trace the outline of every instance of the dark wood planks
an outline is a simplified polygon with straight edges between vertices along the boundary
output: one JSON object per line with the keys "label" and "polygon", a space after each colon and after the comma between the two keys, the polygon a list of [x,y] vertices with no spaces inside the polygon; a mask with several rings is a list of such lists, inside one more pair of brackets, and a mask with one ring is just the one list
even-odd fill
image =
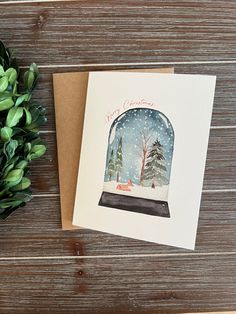
{"label": "dark wood planks", "polygon": [[[212,126],[236,126],[236,64],[205,64],[177,65],[173,64],[176,73],[194,74],[213,75],[217,75],[217,80],[216,89],[212,119]],[[45,130],[55,130],[54,108],[53,103],[52,73],[59,72],[81,71],[108,70],[127,68],[136,68],[133,66],[113,66],[101,67],[97,66],[83,67],[79,67],[48,68],[39,69],[41,74],[39,83],[35,92],[34,97],[45,105],[47,109],[48,123],[42,128]],[[65,98],[66,96],[66,89],[65,91]]]}
{"label": "dark wood planks", "polygon": [[33,190],[33,194],[42,194],[55,193],[59,193],[58,171],[57,158],[56,136],[55,133],[48,133],[46,134],[41,134],[41,137],[47,146],[47,151],[45,155],[40,159],[34,162],[32,162],[30,171]]}
{"label": "dark wood planks", "polygon": [[60,214],[59,197],[36,197],[25,207],[20,209],[16,212],[4,222],[0,221],[0,257],[19,257],[26,256],[30,257],[45,256],[82,256],[119,255],[152,254],[167,254],[192,253],[192,254],[217,252],[218,253],[231,252],[236,252],[236,192],[230,192],[226,193],[203,193],[202,200],[197,237],[196,246],[196,251],[192,251],[165,246],[112,235],[84,229],[73,231],[61,231]]}
{"label": "dark wood planks", "polygon": [[83,0],[79,1],[23,3],[13,4],[1,3],[1,18],[0,22],[1,32],[1,39],[5,40],[7,44],[18,49],[18,56],[25,65],[31,60],[41,64],[66,64],[138,62],[200,61],[225,60],[235,60],[236,50],[236,1],[210,0],[206,1],[202,0],[174,1],[153,0],[149,1],[139,0],[116,1]]}
{"label": "dark wood planks", "polygon": [[[234,152],[235,147],[234,142],[235,144],[236,132],[236,128],[234,129],[215,129],[211,130],[210,135],[208,149],[206,164],[204,180],[203,189],[236,189],[236,183],[235,179],[236,175],[236,151]],[[199,126],[200,128],[200,121]]]}
{"label": "dark wood planks", "polygon": [[[33,164],[32,175],[34,194],[38,195],[25,208],[20,209],[5,222],[0,222],[0,286],[0,313],[31,313],[37,311],[41,313],[155,313],[224,310],[235,310],[236,306],[236,232],[236,192],[203,192],[196,248],[194,252],[86,230],[64,232],[60,230],[59,196],[44,197],[40,195],[58,193],[58,185],[55,134],[50,133],[43,136],[48,143],[49,149],[44,159]],[[179,62],[236,60],[236,5],[235,1],[205,0],[198,1],[190,0],[184,1],[98,0],[17,4],[4,3],[0,0],[0,20],[1,38],[13,47],[18,48],[19,61],[24,65],[34,61],[43,66],[41,81],[34,96],[45,103],[48,109],[49,122],[43,130],[55,131],[51,77],[53,71],[114,69],[129,67],[117,63]],[[199,64],[175,65],[176,73],[214,74],[218,76],[212,126],[236,126],[236,63],[228,64]],[[213,129],[211,133],[204,185],[204,189],[235,189],[235,145],[236,129]],[[128,257],[123,254],[159,254],[155,257]],[[78,65],[93,63],[94,66],[68,68],[68,64]],[[31,259],[40,256],[54,256],[55,260]],[[3,260],[25,256],[30,260]],[[108,254],[109,258],[85,258]],[[74,256],[80,258],[63,260],[64,256]],[[114,65],[108,66],[95,66],[102,63]],[[64,64],[63,68],[57,68],[56,64]],[[115,258],[111,256],[119,255],[123,258]]]}
{"label": "dark wood planks", "polygon": [[40,313],[120,313],[157,313],[217,310],[234,310],[236,306],[236,267],[234,254],[226,256],[208,256],[207,259],[198,256],[174,257],[170,259],[165,257],[151,258],[129,258],[121,259],[117,258],[101,259],[69,260],[39,260],[0,262],[0,290],[1,310],[5,313],[11,312],[18,313],[33,313],[36,309]]}

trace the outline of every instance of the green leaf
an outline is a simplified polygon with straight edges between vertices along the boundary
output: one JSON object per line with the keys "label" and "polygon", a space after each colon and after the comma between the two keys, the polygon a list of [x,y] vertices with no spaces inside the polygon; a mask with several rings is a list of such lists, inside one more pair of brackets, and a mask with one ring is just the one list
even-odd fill
{"label": "green leaf", "polygon": [[38,103],[34,102],[35,103],[31,104],[30,110],[32,117],[33,121],[36,121],[40,115],[41,113],[40,109],[40,105]]}
{"label": "green leaf", "polygon": [[35,78],[34,73],[34,72],[30,70],[26,72],[25,71],[24,78],[24,85],[26,89],[31,90],[33,86]]}
{"label": "green leaf", "polygon": [[14,198],[16,200],[20,200],[24,202],[27,202],[32,199],[32,196],[30,191],[28,190],[24,191],[20,191],[15,193]]}
{"label": "green leaf", "polygon": [[12,90],[14,97],[17,93],[17,89],[18,83],[16,80],[13,86],[13,90]]}
{"label": "green leaf", "polygon": [[31,149],[31,143],[25,143],[25,145],[24,150],[25,154],[29,153]]}
{"label": "green leaf", "polygon": [[16,101],[15,106],[18,106],[25,101],[28,101],[29,94],[24,94],[20,96],[19,96]]}
{"label": "green leaf", "polygon": [[16,166],[15,168],[21,169],[25,169],[28,164],[28,161],[24,160],[21,160]]}
{"label": "green leaf", "polygon": [[6,188],[0,191],[0,198],[1,198],[5,195],[6,195],[9,189],[7,188]]}
{"label": "green leaf", "polygon": [[39,137],[35,137],[34,140],[33,138],[31,142],[32,146],[32,147],[36,145],[40,145],[43,144],[41,139]]}
{"label": "green leaf", "polygon": [[11,97],[7,98],[3,100],[0,100],[0,111],[6,110],[11,108],[14,104],[14,103]]}
{"label": "green leaf", "polygon": [[8,199],[7,199],[0,201],[0,214],[2,214],[4,208],[5,209],[6,209],[10,207],[16,207],[20,205],[23,201],[19,200],[15,200],[10,198]]}
{"label": "green leaf", "polygon": [[0,78],[0,92],[2,92],[6,90],[8,86],[8,80],[6,76],[2,76],[4,77]]}
{"label": "green leaf", "polygon": [[23,176],[24,172],[22,169],[15,169],[11,171],[10,171],[7,176],[4,180],[4,181],[9,182],[15,182],[21,180]]}
{"label": "green leaf", "polygon": [[37,65],[34,63],[32,63],[29,68],[29,71],[30,69],[33,73],[34,71],[35,77],[37,79],[39,75],[39,71]]}
{"label": "green leaf", "polygon": [[30,154],[29,159],[31,160],[36,159],[40,157],[46,152],[46,148],[45,145],[34,145],[31,150],[29,156]]}
{"label": "green leaf", "polygon": [[26,128],[29,130],[37,131],[39,126],[45,123],[47,120],[45,116],[45,108],[44,108],[39,104],[37,102],[33,102],[35,103],[32,103],[29,109],[30,112],[32,117],[32,121],[31,124]]}
{"label": "green leaf", "polygon": [[5,185],[5,186],[8,190],[12,188],[14,186],[20,183],[21,182],[21,178],[18,179],[18,180],[10,182],[6,182]]}
{"label": "green leaf", "polygon": [[11,85],[16,81],[17,77],[17,73],[15,69],[13,68],[9,68],[5,73],[8,79],[8,80]]}
{"label": "green leaf", "polygon": [[15,108],[11,108],[8,113],[6,121],[6,125],[9,127],[11,127],[16,126],[19,122],[23,114],[23,108],[21,107],[13,107]]}
{"label": "green leaf", "polygon": [[13,136],[17,135],[18,137],[19,138],[24,139],[23,135],[24,136],[25,136],[27,132],[23,129],[20,127],[15,126],[13,129],[13,133],[12,137]]}
{"label": "green leaf", "polygon": [[20,183],[11,188],[11,191],[19,191],[27,189],[31,184],[30,178],[29,180],[27,177],[23,177]]}
{"label": "green leaf", "polygon": [[31,124],[33,123],[31,123],[29,126],[25,127],[25,128],[31,132],[36,133],[40,132],[39,131],[39,129],[36,123]]}
{"label": "green leaf", "polygon": [[5,90],[4,92],[0,92],[0,101],[1,101],[14,96],[14,95],[11,91]]}
{"label": "green leaf", "polygon": [[29,109],[28,111],[25,107],[24,109],[25,113],[26,121],[25,125],[27,126],[31,124],[32,120],[31,113],[30,115]]}
{"label": "green leaf", "polygon": [[[25,203],[21,201],[15,201],[14,204],[17,204],[18,202],[18,205],[8,207],[8,208],[1,213],[0,214],[0,219],[3,219],[4,220],[18,208],[25,205]],[[1,209],[1,205],[0,203],[0,207]]]}
{"label": "green leaf", "polygon": [[4,127],[2,128],[1,129],[1,138],[5,143],[5,141],[9,141],[12,135],[12,131],[13,132],[11,128],[9,127]]}
{"label": "green leaf", "polygon": [[10,165],[5,168],[4,173],[4,177],[6,177],[9,172],[14,168],[14,163],[11,163]]}
{"label": "green leaf", "polygon": [[5,143],[4,146],[4,152],[7,158],[7,160],[9,160],[14,156],[16,148],[18,147],[18,142],[17,140],[13,140],[11,139],[10,141]]}
{"label": "green leaf", "polygon": [[0,65],[0,76],[4,76],[5,74],[5,73],[4,69],[2,65]]}
{"label": "green leaf", "polygon": [[28,90],[32,90],[35,86],[39,76],[39,71],[37,65],[34,63],[32,63],[29,68],[29,70],[25,73],[24,80],[25,84],[25,88],[28,88]]}

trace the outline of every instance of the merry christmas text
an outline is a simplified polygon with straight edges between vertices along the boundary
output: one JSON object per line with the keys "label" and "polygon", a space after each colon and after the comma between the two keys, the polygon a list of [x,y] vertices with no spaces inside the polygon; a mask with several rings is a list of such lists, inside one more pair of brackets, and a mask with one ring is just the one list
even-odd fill
{"label": "merry christmas text", "polygon": [[154,103],[148,101],[144,99],[139,99],[141,100],[125,100],[121,107],[116,109],[112,112],[107,113],[105,117],[106,122],[108,122],[108,123],[112,121],[119,116],[123,112],[136,107],[142,107],[149,108],[154,106]]}

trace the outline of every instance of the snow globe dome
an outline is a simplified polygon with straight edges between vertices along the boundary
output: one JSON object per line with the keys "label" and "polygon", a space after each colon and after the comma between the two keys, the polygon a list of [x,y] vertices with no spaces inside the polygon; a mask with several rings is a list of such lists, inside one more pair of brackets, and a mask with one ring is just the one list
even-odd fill
{"label": "snow globe dome", "polygon": [[101,197],[98,205],[157,216],[170,217],[168,202],[168,193],[174,144],[174,130],[168,118],[158,110],[145,108],[134,108],[126,111],[116,118],[111,125],[108,140],[103,190]]}

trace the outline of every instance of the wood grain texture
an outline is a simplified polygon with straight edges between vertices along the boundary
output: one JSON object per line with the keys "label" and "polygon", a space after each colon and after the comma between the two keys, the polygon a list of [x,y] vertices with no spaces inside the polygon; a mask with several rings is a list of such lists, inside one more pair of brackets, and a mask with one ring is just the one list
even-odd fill
{"label": "wood grain texture", "polygon": [[[46,105],[48,112],[48,124],[42,128],[48,133],[42,135],[48,145],[48,151],[43,159],[32,164],[32,178],[34,199],[25,207],[18,210],[4,222],[0,221],[0,313],[105,313],[161,313],[236,310],[236,191],[217,192],[216,190],[236,189],[236,27],[236,2],[232,0],[169,1],[159,0],[115,0],[86,0],[71,1],[16,3],[0,0],[0,20],[1,38],[6,44],[16,48],[20,63],[23,67],[33,61],[41,66],[41,78],[34,97]],[[55,130],[51,73],[84,70],[105,70],[146,67],[165,62],[174,66],[177,73],[209,74],[218,75],[204,185],[204,190],[215,190],[215,192],[203,192],[195,252],[87,230],[61,232],[58,181]],[[28,260],[12,260],[20,257]]]}
{"label": "wood grain texture", "polygon": [[84,257],[88,256],[154,254],[168,254],[191,253],[196,255],[199,253],[213,253],[236,252],[236,192],[230,192],[228,193],[204,193],[202,199],[199,222],[196,245],[196,251],[192,251],[150,243],[146,242],[88,230],[61,231],[59,197],[35,197],[27,206],[16,211],[9,219],[4,222],[0,221],[0,258],[9,257],[14,257],[61,256],[77,256]]}
{"label": "wood grain texture", "polygon": [[73,2],[60,2],[13,4],[1,3],[1,39],[6,41],[8,45],[18,48],[18,54],[23,64],[27,64],[31,60],[41,64],[65,64],[143,62],[172,61],[235,60],[236,50],[236,1],[208,0],[195,1],[191,0],[186,1],[142,0],[118,0],[114,1],[106,0],[82,0]]}
{"label": "wood grain texture", "polygon": [[36,308],[39,313],[119,313],[170,313],[184,311],[196,311],[211,310],[213,306],[212,302],[214,299],[214,310],[234,310],[236,305],[236,267],[234,255],[216,257],[212,256],[207,258],[195,257],[176,257],[171,259],[163,257],[157,258],[96,259],[55,261],[51,260],[23,261],[0,262],[0,292],[1,308],[4,313],[33,313]]}
{"label": "wood grain texture", "polygon": [[[173,64],[176,73],[194,74],[213,75],[217,75],[216,90],[211,126],[236,126],[236,64],[217,64],[177,65]],[[40,69],[40,80],[34,93],[34,97],[45,105],[47,109],[48,123],[41,129],[46,130],[55,130],[54,108],[53,103],[52,73],[59,72],[84,71],[107,70],[130,68],[134,68],[134,66],[108,66],[104,67],[94,66],[87,67],[79,67],[48,68],[44,68]]]}

